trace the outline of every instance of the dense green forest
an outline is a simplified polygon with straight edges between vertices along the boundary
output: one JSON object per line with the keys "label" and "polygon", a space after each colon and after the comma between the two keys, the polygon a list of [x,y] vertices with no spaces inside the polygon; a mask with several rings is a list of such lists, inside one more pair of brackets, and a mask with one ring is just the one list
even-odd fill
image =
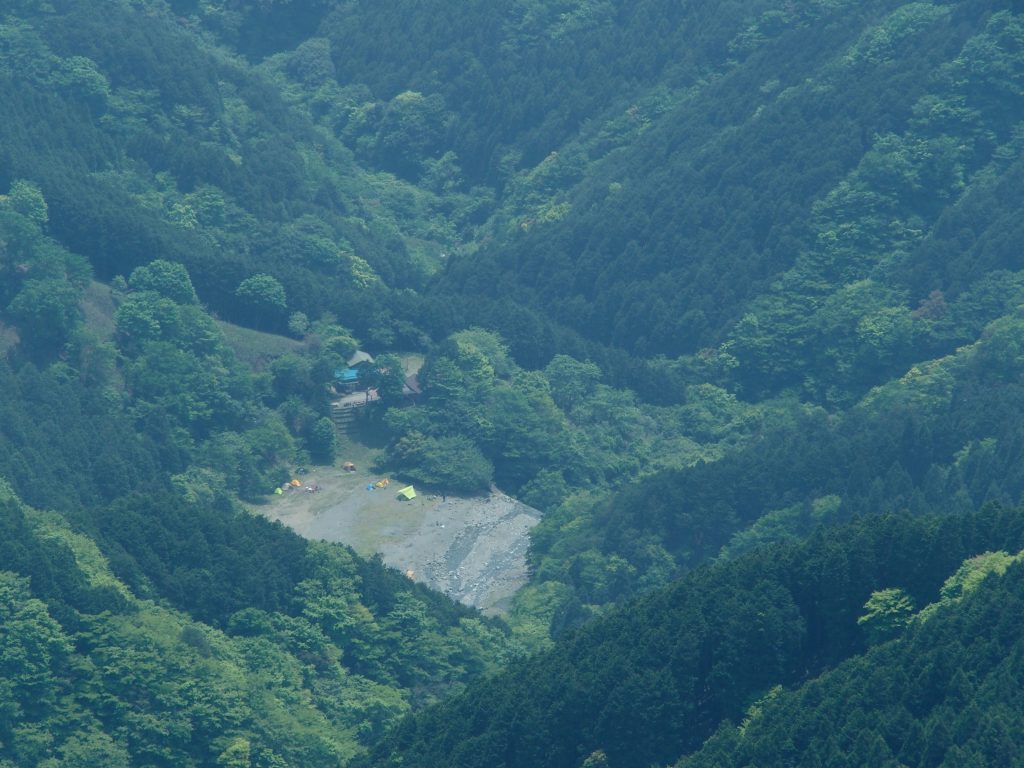
{"label": "dense green forest", "polygon": [[[798,737],[848,757],[844,765],[938,765],[957,740],[947,719],[945,741],[924,737],[933,717],[942,721],[946,696],[979,697],[965,728],[981,728],[989,713],[1004,706],[1009,710],[998,728],[1009,731],[1022,714],[1014,704],[983,697],[987,674],[1008,676],[1018,642],[1019,612],[1010,607],[1019,602],[1019,566],[1007,573],[1007,583],[987,600],[1013,594],[997,635],[971,666],[957,673],[956,664],[976,642],[988,642],[992,608],[976,607],[964,584],[978,585],[985,573],[950,580],[965,559],[997,548],[1015,551],[1022,542],[1022,512],[990,506],[978,514],[940,517],[903,515],[860,519],[852,525],[813,535],[806,543],[768,546],[738,558],[696,571],[656,594],[616,610],[573,633],[550,652],[514,665],[501,676],[473,686],[447,703],[404,722],[380,749],[380,765],[429,766],[548,766],[581,765],[644,766],[666,764],[700,747],[722,722],[740,722],[752,703],[781,686],[796,687],[808,680],[800,705],[829,712],[823,716],[780,709],[782,702],[799,700],[774,693],[756,716],[758,740],[727,763],[735,738],[727,725],[707,746],[709,761],[694,765],[760,765],[765,753],[784,766],[803,752]],[[902,763],[873,762],[852,750],[850,741],[877,742],[877,734],[857,721],[854,700],[868,712],[876,728],[890,727],[894,737],[910,737],[903,725],[886,722],[901,698],[919,720],[917,741],[908,745]],[[928,619],[882,649],[869,649],[869,643],[888,640],[880,624],[910,619],[890,609],[872,622],[864,604],[886,589],[898,589],[918,607],[938,602]],[[926,635],[928,651],[917,657],[904,649]],[[760,723],[774,714],[776,730],[761,737]],[[966,690],[945,688],[954,674],[963,676]],[[971,609],[967,616],[957,616],[950,604],[960,600]],[[850,733],[837,741],[847,720],[831,716],[837,707],[850,722]],[[818,750],[799,765],[826,765]],[[842,686],[858,686],[865,701],[847,695]],[[745,725],[742,737],[754,740],[755,727]],[[914,662],[901,668],[901,653]]]}
{"label": "dense green forest", "polygon": [[[1018,209],[1024,189],[1024,10],[1012,0],[763,0],[712,4],[645,0],[102,0],[8,0],[0,5],[0,563],[0,766],[653,765],[975,765],[1012,763],[1020,753],[1017,648],[1024,452],[1024,236]],[[381,396],[356,427],[381,447],[380,469],[442,493],[480,494],[495,486],[545,513],[531,535],[530,579],[503,620],[483,617],[342,546],[306,541],[250,511],[298,467],[336,462],[337,440],[329,403],[335,373],[358,347],[377,356],[367,375]],[[425,355],[415,408],[403,397],[400,352]],[[227,330],[261,340],[258,354],[240,355]]]}

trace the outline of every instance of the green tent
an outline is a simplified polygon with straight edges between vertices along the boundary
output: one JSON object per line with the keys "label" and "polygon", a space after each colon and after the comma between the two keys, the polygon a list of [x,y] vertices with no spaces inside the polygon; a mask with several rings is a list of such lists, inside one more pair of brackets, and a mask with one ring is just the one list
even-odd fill
{"label": "green tent", "polygon": [[411,500],[416,497],[416,493],[412,485],[406,487],[399,490],[397,495],[399,499],[407,500]]}

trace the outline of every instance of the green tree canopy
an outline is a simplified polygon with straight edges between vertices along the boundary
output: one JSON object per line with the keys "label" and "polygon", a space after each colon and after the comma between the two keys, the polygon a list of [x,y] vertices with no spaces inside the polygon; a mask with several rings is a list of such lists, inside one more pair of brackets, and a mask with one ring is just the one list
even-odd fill
{"label": "green tree canopy", "polygon": [[883,642],[896,636],[909,624],[914,612],[914,608],[912,600],[905,590],[898,588],[888,588],[873,592],[864,606],[866,613],[859,617],[856,623],[864,629],[866,635],[871,643]]}
{"label": "green tree canopy", "polygon": [[256,274],[243,280],[234,291],[245,316],[258,325],[273,326],[286,314],[288,304],[284,286],[275,278],[266,274]]}
{"label": "green tree canopy", "polygon": [[128,282],[133,291],[152,291],[179,304],[197,304],[198,299],[187,269],[181,264],[159,259],[144,266],[138,267],[131,273]]}

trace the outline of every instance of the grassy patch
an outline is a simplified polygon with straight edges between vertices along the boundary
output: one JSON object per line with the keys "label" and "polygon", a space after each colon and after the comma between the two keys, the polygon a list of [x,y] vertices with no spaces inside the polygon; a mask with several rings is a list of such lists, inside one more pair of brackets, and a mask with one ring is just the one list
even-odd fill
{"label": "grassy patch", "polygon": [[288,353],[300,351],[304,346],[303,342],[277,335],[246,328],[222,321],[217,321],[226,342],[235,353],[238,359],[256,371],[262,370],[274,359]]}
{"label": "grassy patch", "polygon": [[93,280],[83,294],[81,305],[85,326],[99,337],[105,340],[109,340],[113,338],[115,330],[114,314],[116,310],[116,305],[110,286]]}

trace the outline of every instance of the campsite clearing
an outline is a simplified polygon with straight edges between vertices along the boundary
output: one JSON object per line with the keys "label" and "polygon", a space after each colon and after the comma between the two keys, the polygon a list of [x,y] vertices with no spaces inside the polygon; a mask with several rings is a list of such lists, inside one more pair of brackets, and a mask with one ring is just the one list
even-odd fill
{"label": "campsite clearing", "polygon": [[[440,496],[416,490],[416,497],[399,502],[397,495],[404,486],[393,480],[388,488],[366,489],[384,476],[371,474],[361,468],[371,465],[366,456],[356,457],[357,471],[346,471],[339,467],[319,467],[301,478],[303,486],[280,495],[255,510],[272,520],[278,520],[306,538],[345,543],[364,556],[380,553],[385,563],[465,604],[480,608],[486,615],[504,612],[510,599],[527,580],[526,555],[529,529],[540,520],[540,512],[499,492],[480,497]],[[318,492],[306,492],[305,487],[320,487]]]}

